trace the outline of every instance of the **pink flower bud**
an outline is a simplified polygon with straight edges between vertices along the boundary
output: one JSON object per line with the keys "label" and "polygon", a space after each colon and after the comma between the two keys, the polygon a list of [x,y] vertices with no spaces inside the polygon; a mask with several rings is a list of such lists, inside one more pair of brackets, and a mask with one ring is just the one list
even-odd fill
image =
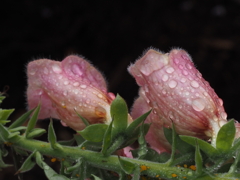
{"label": "pink flower bud", "polygon": [[171,124],[174,123],[178,134],[198,137],[206,140],[212,137],[212,144],[215,145],[216,136],[221,126],[227,122],[227,115],[224,110],[222,101],[210,86],[208,82],[204,80],[200,72],[195,68],[190,56],[183,50],[179,49],[174,49],[169,53],[164,54],[151,49],[142,57],[128,68],[129,72],[133,75],[140,87],[139,95],[140,97],[135,102],[132,109],[132,116],[134,118],[152,108],[152,112],[146,121],[152,123],[150,130],[147,136],[147,140],[151,146],[159,151],[169,148],[163,135],[162,126],[171,127]]}
{"label": "pink flower bud", "polygon": [[53,118],[60,119],[64,122],[62,123],[76,130],[80,130],[84,128],[84,125],[81,119],[77,116],[76,111],[82,116],[90,121],[90,123],[99,123],[108,122],[111,120],[110,113],[110,105],[115,96],[111,93],[107,93],[106,83],[105,80],[99,71],[95,69],[92,65],[80,57],[71,55],[65,58],[62,62],[45,59],[36,60],[29,63],[27,67],[28,84],[27,95],[28,104],[30,109],[36,107],[40,101],[41,103],[41,109],[39,117],[41,119],[52,117]]}

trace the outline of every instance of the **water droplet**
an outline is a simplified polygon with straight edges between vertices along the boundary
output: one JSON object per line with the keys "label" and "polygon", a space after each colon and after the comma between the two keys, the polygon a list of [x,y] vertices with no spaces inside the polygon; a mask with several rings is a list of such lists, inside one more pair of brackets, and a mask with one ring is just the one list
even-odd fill
{"label": "water droplet", "polygon": [[43,90],[40,89],[36,91],[37,95],[39,95],[39,96],[43,94]]}
{"label": "water droplet", "polygon": [[171,67],[170,67],[166,69],[166,72],[170,74],[174,72],[174,69]]}
{"label": "water droplet", "polygon": [[79,82],[74,82],[73,85],[74,86],[76,87],[79,86]]}
{"label": "water droplet", "polygon": [[218,98],[218,102],[220,106],[223,106],[223,100],[220,98]]}
{"label": "water droplet", "polygon": [[191,83],[190,83],[192,87],[197,88],[199,87],[199,83],[196,81],[191,81]]}
{"label": "water droplet", "polygon": [[86,102],[88,105],[90,103],[90,99],[87,99]]}
{"label": "water droplet", "polygon": [[46,74],[47,75],[49,71],[48,70],[45,66],[43,71],[45,75]]}
{"label": "water droplet", "polygon": [[85,89],[87,86],[84,84],[80,85],[81,88]]}
{"label": "water droplet", "polygon": [[103,95],[99,93],[97,96],[100,98],[103,98]]}
{"label": "water droplet", "polygon": [[67,96],[68,92],[69,91],[64,91],[63,94],[65,96]]}
{"label": "water droplet", "polygon": [[183,75],[187,76],[188,74],[189,73],[185,70],[182,71]]}
{"label": "water droplet", "polygon": [[53,64],[52,67],[53,72],[57,73],[58,74],[62,72],[62,71],[61,67],[57,64]]}
{"label": "water droplet", "polygon": [[62,84],[67,85],[70,83],[68,81],[63,81],[65,82]]}
{"label": "water droplet", "polygon": [[182,109],[182,105],[179,105],[179,109]]}
{"label": "water droplet", "polygon": [[149,92],[148,86],[146,84],[144,87],[145,92]]}
{"label": "water droplet", "polygon": [[174,62],[177,64],[179,64],[180,61],[178,60],[180,59],[174,58]]}
{"label": "water droplet", "polygon": [[196,100],[192,101],[192,106],[195,111],[202,111],[205,107],[205,102],[201,99],[194,99]]}
{"label": "water droplet", "polygon": [[179,69],[183,69],[184,68],[183,65],[180,64],[179,67]]}
{"label": "water droplet", "polygon": [[186,93],[185,91],[185,95],[189,96],[187,95],[191,94],[187,91]]}
{"label": "water droplet", "polygon": [[78,90],[74,90],[73,92],[77,95],[79,93]]}
{"label": "water droplet", "polygon": [[59,78],[57,79],[62,79],[63,76],[61,75],[57,77]]}
{"label": "water droplet", "polygon": [[204,94],[204,96],[208,96],[208,93],[206,91],[202,94]]}
{"label": "water droplet", "polygon": [[29,74],[31,75],[35,75],[36,72],[35,69],[29,69]]}
{"label": "water droplet", "polygon": [[162,92],[164,95],[168,93],[167,92],[166,89],[163,89]]}
{"label": "water droplet", "polygon": [[220,114],[222,118],[223,119],[227,119],[227,114],[225,112],[221,112],[221,114]]}
{"label": "water droplet", "polygon": [[196,73],[197,77],[202,78],[202,74],[199,72]]}
{"label": "water droplet", "polygon": [[186,64],[186,66],[188,69],[192,69],[192,65],[188,64]]}
{"label": "water droplet", "polygon": [[186,79],[185,78],[181,78],[180,82],[181,81],[183,83],[187,82],[186,81]]}
{"label": "water droplet", "polygon": [[165,83],[169,78],[167,74],[166,74],[165,73],[162,77],[162,79]]}
{"label": "water droplet", "polygon": [[171,80],[170,82],[169,80],[168,86],[171,88],[175,88],[177,86],[177,82],[175,80]]}

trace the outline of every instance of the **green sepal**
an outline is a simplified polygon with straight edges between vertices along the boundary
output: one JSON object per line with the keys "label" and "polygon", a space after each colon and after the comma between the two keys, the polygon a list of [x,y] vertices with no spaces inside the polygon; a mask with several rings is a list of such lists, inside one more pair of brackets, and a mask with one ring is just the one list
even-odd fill
{"label": "green sepal", "polygon": [[120,134],[124,133],[128,125],[128,108],[126,103],[124,99],[119,95],[118,94],[114,100],[113,100],[111,104],[110,111],[112,119],[114,119],[113,123],[112,136],[113,138]]}
{"label": "green sepal", "polygon": [[38,120],[38,116],[40,109],[40,103],[35,110],[33,114],[28,123],[27,128],[25,132],[25,136],[27,139],[28,134],[33,130],[36,124],[37,118]]}
{"label": "green sepal", "polygon": [[196,172],[198,175],[202,174],[203,170],[203,161],[199,146],[196,142],[195,151],[195,160],[196,168]]}
{"label": "green sepal", "polygon": [[32,139],[36,137],[38,137],[44,134],[45,132],[46,134],[46,130],[44,129],[38,128],[36,128],[34,129],[28,133],[27,137],[28,139]]}
{"label": "green sepal", "polygon": [[0,120],[7,120],[8,118],[12,113],[15,109],[0,109]]}
{"label": "green sepal", "polygon": [[89,126],[88,126],[84,129],[82,131],[78,131],[78,133],[82,135],[82,137],[89,141],[96,142],[101,142],[103,140],[104,136],[105,133],[108,127],[108,125],[104,124],[94,124]]}
{"label": "green sepal", "polygon": [[112,138],[112,129],[113,121],[115,120],[112,120],[107,129],[104,135],[103,141],[103,145],[101,153],[105,156],[108,155],[106,154],[107,150],[111,144]]}
{"label": "green sepal", "polygon": [[53,123],[51,119],[49,124],[48,131],[48,142],[49,142],[52,149],[62,149],[62,146],[61,145],[57,143],[57,140],[55,132],[53,127]]}
{"label": "green sepal", "polygon": [[235,136],[236,130],[234,123],[234,120],[230,120],[230,121],[223,125],[220,129],[217,135],[216,142],[216,149],[220,151],[220,152],[227,153],[231,148],[232,147]]}
{"label": "green sepal", "polygon": [[29,111],[25,113],[12,123],[8,128],[9,130],[12,129],[17,128],[23,124],[25,122],[26,122],[31,114],[36,108],[35,108],[31,110],[29,110]]}
{"label": "green sepal", "polygon": [[144,122],[147,117],[151,112],[151,110],[147,112],[136,119],[130,124],[129,125],[127,128],[125,134],[126,132],[127,136],[130,136],[137,128],[142,122]]}
{"label": "green sepal", "polygon": [[180,136],[181,139],[189,144],[190,144],[195,147],[196,143],[198,144],[200,149],[209,157],[214,157],[218,155],[219,154],[218,150],[215,149],[212,145],[205,141],[198,138],[189,136],[181,135]]}
{"label": "green sepal", "polygon": [[16,174],[26,172],[30,170],[35,166],[36,162],[34,160],[33,162],[33,157],[35,157],[36,150],[30,154],[24,162],[20,168],[16,173]]}
{"label": "green sepal", "polygon": [[82,120],[86,127],[90,125],[89,121],[83,117],[75,110],[76,113],[81,120]]}
{"label": "green sepal", "polygon": [[122,170],[127,174],[132,174],[134,171],[136,167],[137,166],[133,163],[124,159],[119,156],[118,155],[118,159]]}

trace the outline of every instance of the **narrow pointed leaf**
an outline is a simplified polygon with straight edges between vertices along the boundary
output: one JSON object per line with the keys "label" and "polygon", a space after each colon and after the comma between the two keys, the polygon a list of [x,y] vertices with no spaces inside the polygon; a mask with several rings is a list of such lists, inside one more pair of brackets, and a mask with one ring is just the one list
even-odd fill
{"label": "narrow pointed leaf", "polygon": [[73,144],[75,141],[74,137],[73,139],[65,141],[59,141],[57,142],[61,145],[69,146],[73,145]]}
{"label": "narrow pointed leaf", "polygon": [[57,143],[57,139],[56,136],[53,126],[52,120],[51,119],[48,129],[48,140],[52,149],[62,149],[62,146],[61,145]]}
{"label": "narrow pointed leaf", "polygon": [[86,119],[83,117],[75,110],[76,113],[81,120],[82,120],[86,127],[90,125],[90,124],[87,119]]}
{"label": "narrow pointed leaf", "polygon": [[13,133],[14,132],[22,131],[26,130],[27,127],[25,126],[20,126],[15,128],[9,129],[8,127],[9,131],[9,132]]}
{"label": "narrow pointed leaf", "polygon": [[145,121],[145,120],[147,117],[151,112],[151,110],[149,111],[136,119],[127,127],[126,132],[127,135],[131,135],[140,124],[144,121]]}
{"label": "narrow pointed leaf", "polygon": [[213,157],[218,155],[219,154],[217,150],[210,144],[207,142],[202,140],[195,137],[186,136],[184,135],[180,135],[180,138],[184,141],[190,144],[195,147],[196,143],[197,142],[199,146],[200,149],[209,157]]}
{"label": "narrow pointed leaf", "polygon": [[45,129],[37,128],[36,128],[34,129],[28,133],[27,137],[28,139],[32,139],[36,137],[38,137],[47,132],[46,131]]}
{"label": "narrow pointed leaf", "polygon": [[8,120],[0,120],[0,123],[4,125],[12,121]]}
{"label": "narrow pointed leaf", "polygon": [[8,118],[12,113],[15,109],[1,109],[0,112],[0,120],[7,120]]}
{"label": "narrow pointed leaf", "polygon": [[112,125],[114,120],[112,121],[111,122],[106,131],[104,135],[103,142],[103,146],[102,151],[101,151],[103,155],[106,155],[107,150],[111,144],[112,138]]}
{"label": "narrow pointed leaf", "polygon": [[27,137],[29,132],[33,129],[34,129],[38,116],[40,109],[40,103],[35,110],[33,114],[28,123],[27,130],[26,128],[25,134],[26,139]]}
{"label": "narrow pointed leaf", "polygon": [[221,150],[219,151],[224,152],[226,153],[231,149],[234,139],[236,131],[235,125],[234,124],[234,120],[232,120],[222,126],[218,133],[216,143],[216,149]]}
{"label": "narrow pointed leaf", "polygon": [[118,156],[119,162],[122,170],[127,174],[132,174],[134,171],[136,167],[137,166],[133,163],[122,158],[119,157],[121,156]]}
{"label": "narrow pointed leaf", "polygon": [[125,101],[121,96],[117,95],[115,99],[113,101],[110,108],[111,116],[113,120],[114,118],[113,125],[113,136],[114,138],[117,134],[124,133],[127,127],[128,123],[128,110],[127,105]]}
{"label": "narrow pointed leaf", "polygon": [[6,142],[7,141],[10,134],[10,133],[6,127],[4,127],[1,123],[0,125],[0,137],[3,142]]}
{"label": "narrow pointed leaf", "polygon": [[8,128],[9,129],[11,129],[16,128],[20,126],[25,122],[27,121],[30,115],[36,108],[33,109],[25,113],[12,123]]}
{"label": "narrow pointed leaf", "polygon": [[43,158],[41,154],[39,153],[41,152],[36,151],[35,155],[36,163],[37,163],[39,167],[43,168]]}
{"label": "narrow pointed leaf", "polygon": [[78,131],[78,133],[82,135],[82,137],[89,141],[96,142],[101,142],[103,140],[104,136],[105,133],[108,127],[108,125],[104,124],[94,124],[89,126],[88,126],[84,129],[82,131]]}
{"label": "narrow pointed leaf", "polygon": [[202,172],[203,166],[203,161],[199,146],[196,142],[195,158],[196,168],[196,172],[199,176]]}
{"label": "narrow pointed leaf", "polygon": [[91,174],[94,178],[94,180],[102,180],[102,179],[92,174]]}
{"label": "narrow pointed leaf", "polygon": [[35,155],[36,151],[35,151],[30,155],[28,157],[24,162],[20,168],[17,172],[16,174],[26,172],[32,169],[35,165],[36,164],[34,160],[33,162],[33,158]]}
{"label": "narrow pointed leaf", "polygon": [[144,124],[143,122],[140,128],[140,134],[138,140],[139,146],[138,153],[138,157],[139,159],[143,159],[147,153],[148,150],[145,138],[144,129]]}

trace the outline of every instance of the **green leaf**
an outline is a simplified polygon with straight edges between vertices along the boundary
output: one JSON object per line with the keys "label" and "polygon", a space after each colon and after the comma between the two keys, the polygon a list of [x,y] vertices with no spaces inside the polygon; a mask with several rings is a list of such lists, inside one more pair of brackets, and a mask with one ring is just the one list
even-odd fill
{"label": "green leaf", "polygon": [[7,120],[10,115],[11,115],[14,110],[15,109],[0,109],[0,120]]}
{"label": "green leaf", "polygon": [[89,126],[88,126],[84,129],[82,131],[78,131],[78,133],[82,135],[82,137],[89,141],[96,142],[101,142],[103,140],[104,136],[105,133],[108,127],[108,125],[104,124],[94,124]]}
{"label": "green leaf", "polygon": [[94,180],[102,180],[102,179],[92,174],[91,174],[94,178]]}
{"label": "green leaf", "polygon": [[4,125],[7,123],[12,122],[9,120],[0,120],[0,123]]}
{"label": "green leaf", "polygon": [[26,172],[32,169],[35,165],[36,164],[34,160],[33,162],[33,157],[35,156],[36,150],[32,153],[32,154],[28,156],[28,157],[24,162],[20,168],[16,173],[16,174]]}
{"label": "green leaf", "polygon": [[234,124],[234,120],[232,120],[222,126],[219,131],[217,135],[216,145],[216,149],[222,152],[227,153],[231,148],[233,144],[234,139],[236,131],[235,125]]}
{"label": "green leaf", "polygon": [[76,141],[75,140],[74,138],[69,140],[63,141],[59,141],[57,142],[61,145],[68,146],[74,145],[72,144]]}
{"label": "green leaf", "polygon": [[143,121],[142,124],[140,127],[140,134],[138,140],[139,145],[138,154],[138,158],[140,159],[144,158],[147,153],[148,150],[146,141],[145,140],[144,125]]}
{"label": "green leaf", "polygon": [[43,170],[43,158],[41,154],[39,153],[41,152],[36,151],[35,155],[36,161],[36,162],[40,168],[41,167]]}
{"label": "green leaf", "polygon": [[151,110],[147,112],[136,119],[127,127],[126,132],[127,136],[131,135],[142,122],[144,122],[147,117],[151,112]]}
{"label": "green leaf", "polygon": [[83,117],[75,110],[76,113],[81,120],[82,120],[86,127],[90,125],[90,124],[87,119],[86,119]]}
{"label": "green leaf", "polygon": [[8,128],[8,129],[12,129],[17,128],[23,124],[23,123],[27,121],[30,115],[36,108],[33,109],[25,113],[11,124]]}
{"label": "green leaf", "polygon": [[55,132],[53,127],[53,123],[51,119],[50,122],[48,129],[48,140],[52,149],[62,149],[62,146],[61,145],[57,143],[57,140]]}
{"label": "green leaf", "polygon": [[27,137],[28,139],[32,139],[36,137],[38,137],[47,132],[46,131],[45,129],[37,128],[36,128],[34,129],[28,133]]}
{"label": "green leaf", "polygon": [[9,138],[10,133],[6,127],[4,127],[1,123],[0,126],[0,137],[3,142],[7,142],[8,140],[8,136]]}
{"label": "green leaf", "polygon": [[119,157],[121,156],[118,156],[119,162],[122,170],[127,174],[132,174],[134,171],[136,167],[137,166],[133,163],[122,158]]}
{"label": "green leaf", "polygon": [[0,150],[0,170],[3,168],[9,167],[13,165],[9,164],[5,164],[2,158],[2,157],[4,153],[3,154],[2,150]]}
{"label": "green leaf", "polygon": [[198,144],[200,149],[209,157],[214,157],[218,155],[219,153],[212,145],[205,141],[197,138],[195,137],[188,136],[182,135],[180,135],[180,138],[184,141],[192,145],[192,146],[196,146],[196,141]]}
{"label": "green leaf", "polygon": [[123,98],[121,96],[117,95],[115,99],[113,101],[110,108],[110,111],[112,119],[114,119],[113,124],[112,134],[113,138],[117,136],[117,134],[119,134],[124,133],[127,127],[128,123],[128,110],[127,105]]}
{"label": "green leaf", "polygon": [[1,95],[3,94],[1,92],[0,95],[0,105],[2,102],[6,97]]}
{"label": "green leaf", "polygon": [[20,126],[15,128],[9,129],[8,127],[9,131],[9,132],[14,133],[12,132],[16,132],[20,131],[18,132],[26,130],[27,127],[25,126]]}
{"label": "green leaf", "polygon": [[195,157],[196,168],[196,172],[198,175],[202,174],[203,165],[203,161],[199,146],[200,145],[196,144]]}
{"label": "green leaf", "polygon": [[108,149],[111,144],[112,138],[112,125],[114,120],[112,120],[106,131],[104,135],[103,142],[103,147],[101,153],[106,156],[107,149]]}
{"label": "green leaf", "polygon": [[26,128],[25,135],[26,139],[28,135],[28,133],[32,131],[32,129],[34,129],[36,122],[38,118],[38,116],[40,109],[40,103],[35,110],[33,114],[28,123],[27,130]]}

